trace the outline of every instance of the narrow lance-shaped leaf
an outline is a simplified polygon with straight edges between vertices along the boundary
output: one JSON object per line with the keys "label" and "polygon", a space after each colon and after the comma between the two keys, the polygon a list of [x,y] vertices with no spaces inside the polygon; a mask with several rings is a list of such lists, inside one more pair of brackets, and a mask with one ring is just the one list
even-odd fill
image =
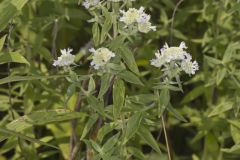
{"label": "narrow lance-shaped leaf", "polygon": [[168,89],[167,88],[163,88],[165,89],[162,89],[161,93],[160,93],[158,105],[158,116],[161,116],[165,110],[168,105],[170,101],[170,94]]}
{"label": "narrow lance-shaped leaf", "polygon": [[181,121],[186,122],[188,121],[179,113],[178,112],[177,110],[173,108],[173,106],[169,103],[168,107],[167,105],[167,110],[171,113],[172,113],[174,117]]}
{"label": "narrow lance-shaped leaf", "polygon": [[97,138],[99,142],[102,142],[103,139],[105,135],[106,135],[113,130],[116,126],[115,124],[111,123],[107,124],[106,124],[101,128],[99,129],[98,133]]}
{"label": "narrow lance-shaped leaf", "polygon": [[80,139],[83,140],[88,133],[92,127],[96,122],[97,121],[99,116],[96,114],[95,114],[90,117],[89,118],[89,119],[85,126],[82,134]]}
{"label": "narrow lance-shaped leaf", "polygon": [[233,103],[231,102],[224,102],[214,107],[212,111],[209,113],[208,117],[210,117],[218,115],[232,109],[233,105]]}
{"label": "narrow lance-shaped leaf", "polygon": [[0,79],[0,85],[3,84],[5,84],[11,82],[25,81],[32,80],[47,79],[62,78],[67,77],[67,75],[56,75],[48,76],[35,75],[31,76],[11,76],[4,78]]}
{"label": "narrow lance-shaped leaf", "polygon": [[119,49],[119,52],[122,58],[130,70],[136,74],[139,75],[139,71],[137,65],[133,54],[131,50],[125,46],[123,45],[121,45]]}
{"label": "narrow lance-shaped leaf", "polygon": [[0,51],[2,51],[6,37],[8,35],[3,35],[5,36],[1,37],[0,42]]}
{"label": "narrow lance-shaped leaf", "polygon": [[159,153],[161,153],[161,152],[158,145],[156,141],[149,130],[143,126],[140,126],[138,132],[137,132],[140,137],[149,145],[156,151]]}
{"label": "narrow lance-shaped leaf", "polygon": [[92,96],[88,96],[87,99],[88,102],[90,107],[96,111],[97,112],[104,117],[107,116],[104,111],[104,106],[103,102],[98,100],[96,97]]}
{"label": "narrow lance-shaped leaf", "polygon": [[56,110],[40,111],[36,111],[24,116],[20,117],[17,119],[9,123],[6,127],[11,130],[13,130],[19,132],[31,127],[34,125],[42,125],[52,123],[69,120],[79,118],[86,116],[87,115],[81,112],[75,112],[68,110],[62,109],[58,109]]}
{"label": "narrow lance-shaped leaf", "polygon": [[100,98],[104,96],[104,95],[107,91],[110,85],[111,75],[110,73],[105,73],[101,78],[101,83],[100,90],[98,96],[98,98]]}
{"label": "narrow lance-shaped leaf", "polygon": [[118,141],[118,140],[120,133],[117,133],[117,134],[108,139],[108,141],[103,145],[102,150],[105,154],[106,153],[110,150],[113,149],[111,148],[115,146],[115,145]]}
{"label": "narrow lance-shaped leaf", "polygon": [[20,138],[34,143],[38,143],[38,144],[47,146],[57,149],[59,148],[55,146],[48,143],[43,142],[33,138],[29,137],[17,132],[4,128],[0,128],[0,133],[3,134],[7,134],[13,136],[19,137]]}
{"label": "narrow lance-shaped leaf", "polygon": [[135,113],[132,117],[130,117],[127,123],[126,134],[124,142],[125,143],[133,136],[134,136],[138,129],[141,123],[142,115],[142,113],[140,112]]}
{"label": "narrow lance-shaped leaf", "polygon": [[98,46],[100,42],[100,31],[98,23],[94,23],[93,27],[92,28],[93,39],[95,46]]}
{"label": "narrow lance-shaped leaf", "polygon": [[103,43],[106,38],[108,33],[112,26],[112,17],[110,13],[111,12],[108,12],[106,8],[103,7],[102,10],[103,8],[103,14],[105,18],[104,25],[103,23],[101,34],[101,41],[99,42]]}
{"label": "narrow lance-shaped leaf", "polygon": [[225,63],[229,62],[232,58],[233,54],[236,50],[240,49],[240,43],[238,42],[234,42],[236,43],[230,43],[225,51],[223,58],[223,63]]}
{"label": "narrow lance-shaped leaf", "polygon": [[114,119],[117,119],[120,115],[122,109],[124,105],[125,92],[125,88],[124,83],[121,79],[117,79],[114,83],[113,88],[113,113]]}
{"label": "narrow lance-shaped leaf", "polygon": [[125,70],[126,71],[123,71],[119,73],[118,74],[119,77],[128,82],[131,83],[143,86],[143,83],[141,81],[136,75],[129,71]]}
{"label": "narrow lance-shaped leaf", "polygon": [[89,94],[95,90],[96,84],[95,86],[95,82],[93,78],[94,77],[90,77],[88,85],[88,94]]}
{"label": "narrow lance-shaped leaf", "polygon": [[220,84],[225,77],[227,73],[227,69],[225,68],[218,70],[216,78],[216,84],[219,85],[220,85]]}
{"label": "narrow lance-shaped leaf", "polygon": [[0,64],[2,64],[10,62],[21,63],[29,65],[31,64],[19,53],[17,52],[11,52],[9,53],[1,53],[0,56]]}
{"label": "narrow lance-shaped leaf", "polygon": [[1,21],[0,22],[0,31],[1,31],[7,26],[10,21],[23,7],[27,2],[29,0],[5,0],[0,3],[0,14],[1,12],[0,17]]}
{"label": "narrow lance-shaped leaf", "polygon": [[204,95],[205,88],[206,90],[205,86],[201,85],[202,86],[195,87],[193,90],[186,94],[181,103],[184,104],[182,103],[187,103],[202,95],[203,93]]}

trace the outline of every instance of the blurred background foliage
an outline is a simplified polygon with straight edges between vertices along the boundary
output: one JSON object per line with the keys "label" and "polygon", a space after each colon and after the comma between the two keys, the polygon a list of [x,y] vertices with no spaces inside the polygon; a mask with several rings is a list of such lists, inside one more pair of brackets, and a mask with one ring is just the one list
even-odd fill
{"label": "blurred background foliage", "polygon": [[[60,49],[69,47],[73,48],[77,58],[77,63],[81,66],[76,69],[77,74],[86,75],[89,71],[88,50],[92,44],[92,24],[87,22],[91,17],[87,11],[83,8],[78,0],[1,0],[0,7],[0,51],[0,77],[0,126],[10,130],[0,130],[0,160],[15,159],[45,159],[49,160],[68,159],[69,155],[69,138],[71,134],[71,119],[78,118],[78,132],[81,136],[84,127],[89,118],[83,104],[81,113],[66,113],[54,124],[56,113],[61,113],[66,105],[72,111],[77,101],[77,93],[68,94],[68,83],[60,73],[60,71],[52,66],[53,61],[59,54]],[[181,122],[171,114],[167,115],[167,128],[171,150],[174,160],[240,160],[240,122],[239,118],[240,96],[240,4],[235,0],[185,0],[179,7],[176,13],[174,21],[172,45],[178,45],[180,41],[185,41],[189,51],[200,64],[200,70],[192,79],[187,76],[182,78],[184,93],[177,92],[172,93],[171,103],[184,117],[188,122]],[[126,85],[128,95],[149,93],[156,74],[158,74],[158,70],[149,66],[149,61],[154,56],[154,52],[166,42],[170,44],[172,13],[178,1],[174,0],[137,0],[134,6],[144,6],[151,15],[153,24],[157,25],[157,31],[144,35],[139,35],[132,39],[135,56],[141,75],[141,79],[145,87],[130,84]],[[145,145],[141,145],[146,160],[167,159],[165,155],[164,137],[159,135],[159,125],[150,126],[150,130],[163,152],[160,156]],[[34,125],[26,124],[18,117],[26,115],[31,115],[31,113],[40,113],[35,115]],[[11,123],[14,119],[18,119],[17,127]],[[83,155],[87,147],[83,145],[81,149]],[[68,104],[64,104],[66,98],[69,98]],[[140,154],[132,159],[139,159]],[[59,146],[59,150],[52,147]],[[94,118],[94,114],[89,116]]]}

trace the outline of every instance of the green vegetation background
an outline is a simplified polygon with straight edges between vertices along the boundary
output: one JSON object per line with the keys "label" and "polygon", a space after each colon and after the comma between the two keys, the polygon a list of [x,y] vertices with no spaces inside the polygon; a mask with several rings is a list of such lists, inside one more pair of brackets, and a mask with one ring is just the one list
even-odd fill
{"label": "green vegetation background", "polygon": [[[0,160],[15,159],[44,159],[49,160],[68,159],[69,153],[69,138],[71,134],[71,128],[70,119],[79,118],[78,130],[80,135],[89,117],[83,114],[66,114],[62,122],[47,124],[43,121],[52,122],[48,118],[55,115],[47,110],[64,109],[64,99],[67,94],[68,82],[62,77],[52,76],[59,74],[58,70],[52,66],[53,61],[59,54],[60,49],[71,47],[77,56],[77,61],[80,66],[75,70],[79,74],[88,74],[89,64],[87,58],[89,54],[87,50],[91,44],[92,30],[92,24],[87,22],[91,17],[85,8],[78,4],[78,0],[20,0],[2,0],[0,4],[0,45],[1,49],[0,62]],[[200,69],[192,79],[187,76],[182,78],[184,93],[172,93],[171,103],[188,122],[182,122],[171,114],[167,114],[167,128],[171,150],[174,160],[240,160],[240,121],[239,116],[240,96],[240,4],[235,0],[185,0],[178,8],[174,21],[172,45],[177,45],[182,41],[186,42],[188,50],[199,63]],[[155,51],[163,46],[165,42],[170,43],[170,28],[173,11],[178,1],[174,0],[138,0],[133,4],[137,8],[143,5],[152,17],[152,23],[157,26],[157,31],[144,35],[140,35],[133,38],[132,48],[134,48],[135,58],[141,73],[141,79],[145,87],[130,84],[126,85],[128,95],[148,93],[154,79],[153,73],[159,72],[149,65],[149,60],[153,58]],[[12,120],[36,111],[42,111],[34,115],[42,120],[26,130],[19,132],[2,131]],[[146,145],[142,145],[142,150],[146,157],[150,155],[149,160],[166,159],[164,137],[160,136],[158,142],[163,152],[160,156]],[[77,101],[77,93],[73,93],[67,105],[72,111]],[[153,122],[157,124],[150,128],[153,136],[157,139],[159,132],[158,122]],[[17,126],[12,126],[15,131],[27,124],[18,123]],[[7,57],[4,53],[15,53],[15,57]],[[47,145],[59,146],[59,151]],[[28,140],[23,135],[34,138]],[[81,149],[84,155],[86,146]],[[9,97],[9,87],[11,95]]]}

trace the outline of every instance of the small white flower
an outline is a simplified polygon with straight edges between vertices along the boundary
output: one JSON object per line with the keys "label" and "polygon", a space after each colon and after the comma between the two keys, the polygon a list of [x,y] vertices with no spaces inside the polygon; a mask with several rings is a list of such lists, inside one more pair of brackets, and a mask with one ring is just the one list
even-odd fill
{"label": "small white flower", "polygon": [[138,10],[134,8],[131,8],[127,11],[126,12],[121,10],[119,11],[122,13],[122,17],[120,17],[120,21],[125,23],[127,25],[124,27],[128,27],[130,25],[135,25],[137,26],[139,31],[143,33],[147,33],[152,30],[155,31],[156,31],[156,26],[151,26],[153,25],[149,22],[151,17],[151,16],[145,13],[144,11],[144,7],[140,7]]}
{"label": "small white flower", "polygon": [[140,16],[139,10],[138,10],[134,8],[128,8],[130,9],[126,12],[122,10],[119,11],[124,15],[121,17],[120,16],[120,21],[125,23],[126,25],[130,25],[136,22],[137,22],[137,20]]}
{"label": "small white flower", "polygon": [[191,62],[190,60],[184,60],[183,62],[182,60],[181,67],[182,69],[185,73],[194,75],[197,70],[199,70],[199,67],[197,62],[195,61]]}
{"label": "small white flower", "polygon": [[187,47],[184,42],[180,42],[182,43],[178,46],[180,47],[169,47],[166,43],[164,46],[161,50],[156,53],[155,54],[156,58],[150,61],[153,66],[160,68],[164,66],[168,66],[170,63],[174,62],[176,68],[177,67],[188,74],[195,74],[196,70],[200,69],[199,68],[198,64],[196,61],[192,62],[192,56],[183,49],[186,49]]}
{"label": "small white flower", "polygon": [[99,0],[85,0],[82,5],[87,9],[88,9],[93,6],[95,6],[101,1]]}
{"label": "small white flower", "polygon": [[60,66],[60,67],[64,66],[68,66],[74,63],[75,55],[73,55],[70,53],[74,50],[68,48],[67,50],[65,49],[61,50],[61,56],[57,58],[59,59],[55,60],[54,61],[53,66]]}
{"label": "small white flower", "polygon": [[186,49],[187,49],[187,47],[185,43],[186,42],[181,42],[179,46],[179,48]]}
{"label": "small white flower", "polygon": [[151,62],[151,66],[152,65],[159,68],[162,67],[162,64],[163,66],[166,61],[164,55],[163,55],[158,51],[155,53],[156,59],[153,59],[149,62]]}
{"label": "small white flower", "polygon": [[92,54],[93,52],[93,59],[91,63],[91,64],[94,68],[98,70],[99,69],[103,67],[109,62],[112,57],[115,57],[115,53],[114,53],[108,49],[106,48],[100,48],[96,50],[93,48],[92,48],[89,50]]}
{"label": "small white flower", "polygon": [[137,19],[135,20],[139,23],[145,23],[150,21],[151,16],[147,14],[144,12],[144,8],[142,7],[138,10],[139,14],[139,15]]}
{"label": "small white flower", "polygon": [[139,32],[146,33],[147,33],[152,30],[152,31],[156,31],[156,26],[152,26],[150,22],[145,22],[147,23],[142,23],[138,24],[138,28]]}

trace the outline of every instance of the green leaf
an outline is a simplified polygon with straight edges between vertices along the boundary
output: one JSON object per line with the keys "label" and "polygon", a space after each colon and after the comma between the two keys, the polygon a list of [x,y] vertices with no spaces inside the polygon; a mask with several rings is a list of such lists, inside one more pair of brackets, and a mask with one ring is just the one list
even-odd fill
{"label": "green leaf", "polygon": [[127,99],[134,103],[141,104],[148,104],[153,102],[157,100],[157,96],[156,96],[153,94],[139,94],[141,95],[136,95],[127,97]]}
{"label": "green leaf", "polygon": [[146,160],[145,156],[140,149],[133,147],[128,147],[128,151],[136,157],[140,159],[141,160]]}
{"label": "green leaf", "polygon": [[59,148],[55,146],[48,143],[43,142],[33,138],[27,136],[17,132],[4,128],[0,128],[0,133],[2,134],[6,134],[11,136],[15,136],[20,138],[34,143],[39,143],[37,144],[48,146],[56,149],[60,149]]}
{"label": "green leaf", "polygon": [[58,122],[63,121],[71,120],[72,119],[81,118],[87,115],[81,112],[74,112],[69,110],[61,109],[55,109],[57,110],[52,110],[36,111],[24,116],[20,117],[17,119],[11,122],[5,126],[9,129],[12,130],[19,132],[31,127],[34,125],[41,125]]}
{"label": "green leaf", "polygon": [[135,113],[132,117],[130,117],[127,123],[126,134],[124,142],[125,143],[130,139],[131,139],[132,136],[134,136],[138,129],[141,123],[142,117],[142,113],[140,112]]}
{"label": "green leaf", "polygon": [[111,28],[113,23],[112,21],[112,17],[110,13],[111,12],[108,12],[106,8],[102,7],[103,11],[103,15],[105,16],[105,20],[103,26],[102,25],[101,38],[101,42],[102,44],[105,40],[107,36],[107,35],[109,32]]}
{"label": "green leaf", "polygon": [[118,72],[118,76],[128,82],[139,85],[144,86],[140,79],[134,74],[132,72],[128,71],[124,70],[126,71],[123,71],[119,73]]}
{"label": "green leaf", "polygon": [[99,117],[98,114],[93,114],[95,115],[90,116],[88,121],[85,126],[83,130],[83,132],[81,136],[80,140],[83,140],[93,126],[95,124]]}
{"label": "green leaf", "polygon": [[224,148],[220,150],[227,153],[237,153],[237,155],[240,151],[240,144],[237,144],[235,145],[230,148]]}
{"label": "green leaf", "polygon": [[165,107],[163,108],[167,107],[170,101],[170,94],[168,89],[165,88],[161,91],[159,99],[160,103],[160,106]]}
{"label": "green leaf", "polygon": [[67,96],[66,101],[67,101],[73,96],[76,91],[76,87],[75,84],[72,84],[68,87],[67,92]]}
{"label": "green leaf", "polygon": [[102,141],[105,135],[112,131],[116,126],[116,125],[109,123],[110,124],[106,124],[101,128],[99,129],[98,133],[97,138],[99,142],[103,142]]}
{"label": "green leaf", "polygon": [[234,42],[236,43],[230,43],[225,51],[223,58],[223,63],[225,63],[229,62],[232,58],[233,54],[236,50],[240,49],[240,43],[238,42]]}
{"label": "green leaf", "polygon": [[4,35],[0,40],[0,50],[1,52],[4,46],[4,43],[7,36],[8,35]]}
{"label": "green leaf", "polygon": [[230,125],[230,130],[232,138],[235,144],[240,144],[240,131],[239,127],[237,127],[234,125]]}
{"label": "green leaf", "polygon": [[102,149],[101,148],[95,141],[91,140],[90,139],[90,143],[93,149],[99,153],[102,153]]}
{"label": "green leaf", "polygon": [[95,82],[93,78],[94,77],[90,77],[88,85],[88,92],[89,94],[94,91],[96,87]]}
{"label": "green leaf", "polygon": [[107,140],[107,142],[103,145],[102,149],[103,153],[106,153],[114,147],[118,141],[120,133],[118,133],[116,134]]}
{"label": "green leaf", "polygon": [[2,31],[8,24],[11,20],[22,8],[27,2],[29,0],[5,0],[0,3],[0,14],[1,12],[0,17],[1,21],[0,22],[0,31]]}
{"label": "green leaf", "polygon": [[130,70],[134,73],[138,75],[139,75],[139,71],[135,60],[134,55],[130,49],[124,45],[121,45],[119,49],[119,53],[122,58]]}
{"label": "green leaf", "polygon": [[10,62],[21,63],[29,65],[31,64],[19,53],[17,52],[11,52],[9,53],[1,53],[0,56],[0,64],[2,64]]}
{"label": "green leaf", "polygon": [[100,98],[104,96],[104,95],[107,91],[110,85],[111,78],[111,74],[110,73],[106,73],[102,75],[101,79],[101,83],[100,90],[98,96],[98,98]]}
{"label": "green leaf", "polygon": [[149,130],[143,126],[140,126],[138,131],[138,135],[149,145],[153,148],[156,152],[161,153],[160,149],[157,142],[156,141]]}
{"label": "green leaf", "polygon": [[118,118],[124,105],[125,93],[125,88],[124,83],[121,79],[117,79],[114,83],[113,88],[113,114],[115,121]]}
{"label": "green leaf", "polygon": [[169,103],[168,107],[167,105],[167,110],[174,115],[174,117],[181,121],[186,122],[188,121],[179,113],[178,112],[177,110],[173,108],[173,106]]}
{"label": "green leaf", "polygon": [[92,96],[88,96],[87,99],[88,102],[91,108],[98,112],[98,113],[104,117],[107,115],[104,113],[104,106],[103,102],[98,100],[96,97]]}
{"label": "green leaf", "polygon": [[173,31],[173,35],[177,38],[185,41],[188,39],[185,35],[178,30],[174,29]]}
{"label": "green leaf", "polygon": [[202,85],[197,87],[196,87],[186,95],[185,96],[182,101],[181,103],[184,104],[189,102],[195,99],[203,94],[204,94],[205,89],[204,85]]}
{"label": "green leaf", "polygon": [[204,56],[205,59],[209,64],[216,65],[222,64],[222,61],[218,59],[205,55]]}
{"label": "green leaf", "polygon": [[0,85],[3,84],[5,84],[11,82],[26,81],[32,80],[47,79],[62,78],[68,76],[66,75],[55,75],[49,76],[45,75],[47,76],[33,75],[35,76],[11,76],[4,78],[0,79]]}
{"label": "green leaf", "polygon": [[212,111],[209,113],[208,117],[210,117],[218,115],[227,111],[231,110],[233,106],[233,103],[231,102],[224,102],[214,107]]}
{"label": "green leaf", "polygon": [[163,88],[161,91],[158,101],[158,116],[160,117],[164,112],[166,108],[170,102],[170,94],[168,89],[167,88]]}
{"label": "green leaf", "polygon": [[92,30],[93,35],[93,39],[95,46],[98,46],[100,42],[100,30],[98,24],[99,23],[94,23]]}
{"label": "green leaf", "polygon": [[219,85],[220,85],[220,84],[225,77],[227,73],[227,69],[225,68],[218,70],[216,78],[216,84]]}

